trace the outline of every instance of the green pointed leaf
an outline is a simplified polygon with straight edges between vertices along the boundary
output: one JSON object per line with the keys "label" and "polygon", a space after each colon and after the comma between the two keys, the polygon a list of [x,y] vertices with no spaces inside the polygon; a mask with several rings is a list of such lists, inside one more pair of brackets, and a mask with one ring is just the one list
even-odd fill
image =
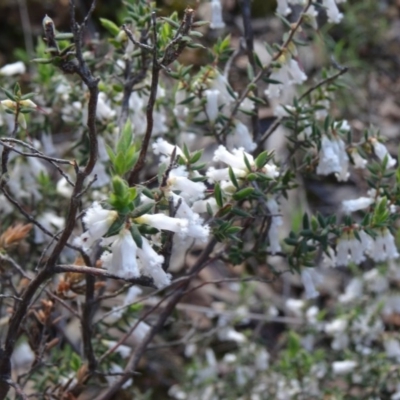
{"label": "green pointed leaf", "polygon": [[134,224],[132,224],[130,228],[130,231],[134,240],[136,244],[139,248],[142,248],[143,240],[142,236],[139,231],[137,226]]}
{"label": "green pointed leaf", "polygon": [[239,189],[239,185],[238,183],[235,175],[232,168],[229,165],[229,176],[232,183],[235,187],[237,189]]}
{"label": "green pointed leaf", "polygon": [[214,194],[217,204],[220,208],[223,207],[223,201],[222,192],[219,184],[217,182],[214,187]]}
{"label": "green pointed leaf", "polygon": [[104,18],[100,18],[101,25],[113,36],[117,36],[119,34],[120,30],[120,28],[113,22],[109,20]]}
{"label": "green pointed leaf", "polygon": [[131,216],[133,218],[137,218],[145,214],[148,214],[154,207],[154,203],[145,203],[136,208],[132,211]]}
{"label": "green pointed leaf", "polygon": [[233,198],[237,201],[243,200],[244,199],[248,197],[252,194],[253,194],[255,189],[251,187],[249,187],[240,190],[234,194],[233,193]]}

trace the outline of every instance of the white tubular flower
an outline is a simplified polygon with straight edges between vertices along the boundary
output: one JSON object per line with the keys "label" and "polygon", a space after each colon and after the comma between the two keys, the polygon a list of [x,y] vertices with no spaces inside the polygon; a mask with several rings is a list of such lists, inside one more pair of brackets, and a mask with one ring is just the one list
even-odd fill
{"label": "white tubular flower", "polygon": [[308,9],[304,16],[304,18],[305,22],[309,24],[314,30],[317,30],[318,29],[318,25],[317,21],[318,13],[315,9],[314,5],[311,5]]}
{"label": "white tubular flower", "polygon": [[[193,211],[200,214],[201,213],[206,213],[207,211],[207,204],[210,207],[214,215],[219,209],[215,197],[211,197],[205,200],[199,200],[193,203],[192,208]],[[0,203],[1,205],[1,200]]]}
{"label": "white tubular flower", "polygon": [[354,165],[355,168],[364,169],[366,169],[365,168],[367,164],[367,160],[362,157],[356,149],[352,149],[350,153],[352,161],[353,161]]}
{"label": "white tubular flower", "polygon": [[339,12],[339,10],[335,1],[336,0],[323,0],[323,5],[327,10],[328,22],[336,24],[340,23],[343,17],[343,14]]}
{"label": "white tubular flower", "polygon": [[347,328],[348,324],[347,320],[343,318],[338,318],[334,320],[333,321],[326,324],[324,330],[327,334],[331,336],[344,333]]}
{"label": "white tubular flower", "polygon": [[349,159],[345,149],[345,145],[343,141],[339,138],[331,140],[326,136],[323,136],[321,142],[321,149],[319,155],[319,163],[315,172],[320,175],[328,175],[332,173],[336,174],[338,180],[347,180],[349,175],[347,171]]}
{"label": "white tubular flower", "polygon": [[288,71],[289,75],[291,78],[289,82],[291,84],[301,84],[307,80],[307,76],[301,69],[297,61],[293,59],[290,59],[288,65]]}
{"label": "white tubular flower", "polygon": [[393,158],[392,158],[385,145],[373,138],[371,141],[372,143],[375,154],[381,161],[387,156],[388,158],[388,162],[387,166],[390,168],[395,166],[397,161]]}
{"label": "white tubular flower", "polygon": [[69,199],[72,196],[73,190],[72,186],[69,184],[65,177],[63,177],[57,182],[56,189],[57,193],[64,197]]}
{"label": "white tubular flower", "polygon": [[358,278],[353,278],[347,286],[345,290],[344,294],[339,296],[339,302],[344,303],[348,303],[360,298],[363,294],[363,284],[361,279],[357,277]]}
{"label": "white tubular flower", "polygon": [[366,235],[362,230],[360,233],[361,242],[354,237],[353,234],[346,233],[342,235],[339,239],[336,249],[336,266],[348,266],[350,262],[354,262],[357,265],[366,260],[364,253],[366,250],[366,244],[368,243],[365,237],[361,233],[361,232]]}
{"label": "white tubular flower", "polygon": [[238,120],[234,122],[235,128],[231,134],[227,136],[227,144],[229,148],[233,148],[237,147],[242,148],[249,152],[253,151],[257,146],[253,141],[249,131],[246,125]]}
{"label": "white tubular flower", "polygon": [[209,89],[204,92],[206,99],[206,103],[205,105],[207,116],[209,120],[212,124],[214,123],[218,116],[219,111],[218,104],[219,91],[217,90],[213,90]]}
{"label": "white tubular flower", "polygon": [[97,118],[104,122],[109,120],[115,117],[116,113],[116,111],[111,108],[107,103],[107,96],[104,92],[100,92],[98,96],[98,101],[97,105],[96,114]]}
{"label": "white tubular flower", "polygon": [[281,247],[279,241],[279,228],[283,223],[282,218],[279,214],[279,206],[275,199],[272,198],[267,201],[267,206],[272,216],[271,221],[270,227],[268,233],[269,245],[268,249],[272,255],[276,254],[281,251]]}
{"label": "white tubular flower", "polygon": [[[207,179],[208,177],[208,182],[211,183],[217,182],[225,180],[229,180],[229,168],[227,168],[217,169],[213,167],[209,167],[209,168],[206,173]],[[242,178],[246,176],[246,172],[242,169],[232,168],[234,175],[238,178]]]}
{"label": "white tubular flower", "polygon": [[355,369],[357,365],[357,361],[348,360],[344,360],[346,361],[337,361],[332,363],[332,369],[334,374],[338,375],[342,375],[347,374],[351,372]]}
{"label": "white tubular flower", "polygon": [[253,100],[252,100],[248,97],[246,97],[243,101],[240,106],[240,110],[246,111],[250,112],[254,110],[255,104]]}
{"label": "white tubular flower", "polygon": [[225,24],[223,20],[222,13],[222,5],[220,0],[212,0],[211,3],[211,11],[212,9],[210,28],[213,29],[221,29],[225,27]]}
{"label": "white tubular flower", "polygon": [[377,262],[381,262],[398,258],[399,256],[395,242],[395,238],[390,232],[390,231],[386,229],[378,235],[373,241],[372,247],[369,254],[372,259]]}
{"label": "white tubular flower", "polygon": [[286,309],[291,312],[294,316],[300,317],[302,316],[304,312],[305,302],[304,300],[290,298],[286,300],[285,305]]}
{"label": "white tubular flower", "polygon": [[182,197],[188,202],[192,202],[204,198],[204,194],[206,187],[203,182],[195,182],[183,176],[174,176],[174,170],[172,170],[167,181],[168,185],[171,190],[180,191]]}
{"label": "white tubular flower", "polygon": [[161,288],[166,286],[170,284],[171,280],[170,275],[165,272],[162,267],[164,261],[164,257],[160,255],[153,249],[148,240],[144,237],[142,237],[142,248],[137,248],[137,254],[141,262],[140,266],[143,274],[152,277],[157,288]]}
{"label": "white tubular flower", "polygon": [[286,16],[290,14],[291,13],[291,9],[288,4],[288,1],[286,0],[277,0],[277,7],[276,12],[281,15],[284,16]]}
{"label": "white tubular flower", "polygon": [[319,292],[318,291],[315,287],[310,271],[302,269],[301,274],[301,279],[305,289],[306,297],[307,299],[311,299],[315,298],[319,296]]}
{"label": "white tubular flower", "polygon": [[26,72],[26,68],[23,62],[19,61],[14,63],[4,65],[0,70],[0,75],[7,76],[11,76],[19,74],[23,74]]}
{"label": "white tubular flower", "polygon": [[181,157],[185,160],[187,159],[184,155],[182,150],[177,146],[169,143],[163,139],[162,138],[158,138],[152,145],[153,152],[156,156],[160,154],[169,157],[172,155],[174,149],[176,148],[176,155]]}
{"label": "white tubular flower", "polygon": [[210,229],[208,225],[203,225],[204,221],[199,215],[190,208],[183,197],[172,193],[170,194],[173,198],[174,205],[177,206],[180,200],[180,204],[175,215],[179,218],[188,220],[188,227],[187,236],[192,238],[201,240],[203,242],[207,241],[209,235]]}
{"label": "white tubular flower", "polygon": [[156,214],[145,214],[135,219],[135,223],[146,224],[153,227],[157,229],[171,231],[179,234],[186,235],[188,228],[188,219],[174,218],[161,213]]}
{"label": "white tubular flower", "polygon": [[83,222],[86,224],[87,231],[83,233],[80,237],[75,239],[73,242],[85,248],[90,248],[94,243],[96,241],[104,236],[115,221],[118,217],[118,213],[114,210],[107,210],[101,207],[101,206],[98,202],[94,202],[88,210],[83,218]]}
{"label": "white tubular flower", "polygon": [[301,69],[297,61],[293,59],[290,59],[278,69],[274,69],[270,77],[273,80],[280,82],[279,84],[269,84],[265,92],[266,96],[271,99],[280,97],[282,92],[290,86],[296,84],[300,84],[307,80],[307,76]]}
{"label": "white tubular flower", "polygon": [[250,165],[253,166],[254,164],[254,157],[250,154],[245,152],[242,148],[238,149],[233,149],[231,154],[223,145],[220,145],[216,151],[214,152],[214,156],[213,160],[217,162],[220,161],[224,163],[233,168],[236,168],[245,171],[249,172],[244,161],[244,156],[246,156],[248,160]]}
{"label": "white tubular flower", "polygon": [[220,105],[224,105],[232,103],[234,99],[231,95],[227,88],[229,87],[229,83],[226,77],[223,75],[217,70],[215,72],[215,76],[211,84],[211,89],[216,90],[219,92],[219,101]]}
{"label": "white tubular flower", "polygon": [[359,197],[361,198],[350,200],[348,200],[342,201],[342,205],[343,211],[347,214],[367,208],[374,202],[374,199],[369,197]]}
{"label": "white tubular flower", "polygon": [[111,249],[112,253],[110,254],[106,252],[101,258],[103,262],[103,266],[108,269],[113,273],[124,278],[135,278],[140,276],[140,274],[136,258],[137,246],[129,230],[125,228],[120,230],[119,234],[102,240],[102,245],[108,245],[112,242]]}
{"label": "white tubular flower", "polygon": [[36,359],[35,354],[32,350],[30,346],[27,342],[23,342],[19,344],[18,344],[14,350],[11,359],[12,367],[16,369],[19,368],[23,368],[29,366],[27,365],[32,365],[33,361]]}
{"label": "white tubular flower", "polygon": [[277,166],[273,164],[266,164],[262,169],[261,171],[268,177],[272,179],[279,177],[279,171]]}

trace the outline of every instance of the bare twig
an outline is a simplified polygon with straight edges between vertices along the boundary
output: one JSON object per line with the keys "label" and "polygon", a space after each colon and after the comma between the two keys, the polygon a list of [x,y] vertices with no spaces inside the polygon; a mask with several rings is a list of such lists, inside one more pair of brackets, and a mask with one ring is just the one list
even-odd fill
{"label": "bare twig", "polygon": [[[27,212],[25,210],[19,203],[19,202],[14,199],[5,188],[0,185],[0,189],[3,193],[7,200],[14,205],[23,216],[30,222],[34,224],[42,231],[48,236],[55,240],[59,239],[58,238],[58,234],[53,234],[47,229],[39,222]],[[69,243],[66,243],[65,246],[73,249],[80,252],[80,248],[73,245]]]}
{"label": "bare twig", "polygon": [[[57,169],[60,174],[64,177],[69,184],[73,187],[74,185],[67,174],[60,168],[58,164],[75,165],[72,161],[60,159],[52,157],[47,156],[43,154],[32,146],[31,146],[24,142],[17,139],[7,138],[3,138],[5,139],[0,139],[0,143],[6,148],[20,155],[27,157],[39,158],[47,161]],[[20,144],[31,149],[32,153],[23,152],[10,145],[6,144],[6,142],[11,142]]]}
{"label": "bare twig", "polygon": [[34,45],[32,33],[32,29],[29,16],[26,0],[18,0],[20,16],[23,30],[25,47],[29,58],[33,58],[32,57],[34,53]]}
{"label": "bare twig", "polygon": [[[246,44],[246,48],[247,56],[254,75],[257,71],[257,67],[254,54],[254,36],[252,27],[251,14],[251,0],[241,0],[242,15],[244,28],[244,32]],[[257,143],[259,132],[258,104],[254,101],[254,107],[253,114],[251,118],[252,122],[253,138],[256,143]],[[254,96],[258,98],[258,90],[256,84],[253,89]]]}
{"label": "bare twig", "polygon": [[81,321],[82,330],[82,338],[84,350],[85,355],[88,361],[88,367],[89,373],[93,373],[96,369],[97,365],[97,361],[94,352],[92,344],[92,336],[93,328],[92,330],[93,308],[94,299],[95,281],[95,277],[87,274],[86,277],[86,284],[85,303],[83,307],[83,313]]}
{"label": "bare twig", "polygon": [[154,284],[151,278],[146,277],[134,278],[126,278],[113,274],[109,273],[105,270],[98,268],[84,266],[68,265],[56,265],[54,268],[54,272],[58,273],[69,272],[80,273],[88,275],[100,277],[107,278],[129,282],[143,286],[154,287]]}
{"label": "bare twig", "polygon": [[[73,33],[76,52],[77,65],[70,61],[66,61],[70,68],[69,72],[74,72],[78,74],[86,85],[90,95],[88,107],[88,116],[87,120],[89,141],[89,158],[87,163],[83,170],[78,168],[76,182],[70,202],[65,227],[46,263],[42,269],[27,287],[10,320],[9,326],[3,349],[0,354],[0,400],[5,398],[10,387],[9,378],[10,380],[11,368],[10,359],[17,339],[19,335],[20,325],[34,296],[38,290],[55,272],[55,266],[60,254],[67,244],[75,225],[75,220],[79,205],[79,198],[77,195],[82,191],[85,179],[92,171],[96,163],[98,154],[98,148],[96,124],[96,113],[98,94],[98,79],[94,78],[83,57],[82,49],[83,41],[83,35],[86,23],[95,6],[95,0],[93,1],[89,12],[82,24],[78,24],[75,17],[75,5],[73,0],[70,0],[71,18],[71,28]],[[2,159],[2,167],[4,162],[4,156]]]}
{"label": "bare twig", "polygon": [[121,28],[122,28],[127,35],[129,39],[135,46],[139,47],[144,50],[152,52],[154,51],[154,45],[152,46],[150,46],[145,43],[141,40],[142,41],[137,41],[134,37],[134,36],[131,30],[127,28],[125,24],[123,24]]}
{"label": "bare twig", "polygon": [[2,299],[5,299],[9,298],[17,301],[21,301],[21,298],[17,297],[18,296],[10,295],[0,294],[0,298]]}
{"label": "bare twig", "polygon": [[153,39],[152,54],[153,52],[152,64],[152,76],[149,99],[146,111],[147,125],[138,160],[130,174],[128,181],[130,186],[133,186],[136,182],[140,172],[143,168],[145,164],[145,160],[153,129],[153,112],[156,100],[158,85],[160,70],[168,68],[166,67],[177,59],[186,46],[186,41],[182,38],[187,35],[188,35],[193,24],[194,10],[190,8],[187,8],[182,22],[173,39],[167,46],[161,59],[157,60],[157,40],[156,17],[155,11],[152,14]]}
{"label": "bare twig", "polygon": [[[134,86],[143,81],[146,77],[149,66],[149,60],[148,53],[153,50],[149,45],[147,49],[148,31],[146,30],[142,30],[140,40],[137,45],[142,48],[141,55],[141,63],[140,70],[136,73],[132,75],[132,62],[129,58],[125,63],[124,80],[125,78],[123,96],[121,108],[121,112],[119,120],[119,124],[120,130],[124,126],[127,120],[128,116],[129,106],[129,102]],[[136,41],[133,36],[132,32],[123,25],[122,28],[126,32],[128,36],[135,45]]]}
{"label": "bare twig", "polygon": [[28,400],[28,397],[21,388],[18,384],[10,379],[8,379],[7,382],[8,385],[14,388],[15,392],[18,397],[19,398],[23,400]]}
{"label": "bare twig", "polygon": [[[8,165],[7,167],[9,155],[11,150],[8,148],[4,148],[2,153],[1,162],[1,187],[4,187],[6,183],[6,180],[4,175],[7,174],[8,170]],[[11,133],[11,137],[13,138],[15,137],[18,130],[19,125],[18,121],[19,109],[19,105],[17,102],[17,108],[15,112],[14,125],[13,131]]]}
{"label": "bare twig", "polygon": [[5,254],[1,254],[0,252],[0,265],[2,265],[2,263],[7,263],[26,279],[30,280],[32,279],[23,269],[17,262],[7,255]]}
{"label": "bare twig", "polygon": [[138,176],[140,172],[143,168],[145,164],[145,160],[153,129],[154,120],[153,119],[153,112],[156,100],[159,79],[160,67],[157,61],[157,39],[156,18],[156,14],[154,11],[152,14],[153,36],[153,53],[152,76],[149,98],[146,111],[147,125],[138,160],[136,164],[130,174],[128,181],[130,186],[132,186],[136,183]]}
{"label": "bare twig", "polygon": [[[175,308],[176,305],[180,300],[184,294],[190,282],[190,279],[185,280],[187,281],[182,282],[172,294],[168,302],[162,312],[159,316],[157,321],[151,328],[145,337],[137,347],[130,357],[124,370],[125,374],[108,388],[97,400],[110,400],[115,394],[129,378],[131,372],[136,370],[138,364],[142,356],[155,335],[160,330]],[[189,276],[194,276],[206,265],[210,255],[216,243],[216,239],[213,237],[198,258],[196,262],[190,270]]]}

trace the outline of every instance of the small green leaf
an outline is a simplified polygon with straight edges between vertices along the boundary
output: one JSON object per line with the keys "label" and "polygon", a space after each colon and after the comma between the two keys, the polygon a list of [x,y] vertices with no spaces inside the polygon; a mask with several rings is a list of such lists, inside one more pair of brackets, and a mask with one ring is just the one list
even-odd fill
{"label": "small green leaf", "polygon": [[243,200],[244,199],[248,197],[253,193],[255,189],[251,187],[246,188],[242,189],[234,194],[233,193],[233,198],[237,201]]}
{"label": "small green leaf", "polygon": [[131,216],[133,218],[137,218],[145,214],[148,214],[154,207],[154,203],[145,203],[136,208],[132,211]]}
{"label": "small green leaf", "polygon": [[114,166],[116,155],[114,152],[114,151],[107,143],[106,146],[106,150],[109,157],[111,161],[111,162],[113,165]]}
{"label": "small green leaf", "polygon": [[117,143],[117,152],[122,152],[129,148],[132,142],[133,135],[132,130],[132,126],[131,121],[132,120],[128,119],[121,131],[120,136]]}
{"label": "small green leaf", "polygon": [[101,25],[113,36],[117,36],[119,34],[120,30],[120,28],[113,22],[109,20],[104,18],[100,18]]}
{"label": "small green leaf", "polygon": [[203,151],[201,150],[196,152],[195,152],[191,158],[190,157],[190,161],[189,159],[190,164],[194,164],[202,157]]}
{"label": "small green leaf", "polygon": [[72,33],[59,33],[55,35],[55,40],[69,40],[74,38],[72,37],[74,37]]}
{"label": "small green leaf", "polygon": [[256,164],[257,169],[261,169],[267,162],[269,158],[269,152],[267,151],[263,151],[263,152],[259,154],[255,161],[255,166]]}
{"label": "small green leaf", "polygon": [[219,184],[217,182],[214,187],[214,194],[217,204],[220,208],[223,207],[223,201],[222,192]]}
{"label": "small green leaf", "polygon": [[229,176],[232,183],[235,187],[237,189],[239,189],[239,185],[238,183],[235,175],[232,168],[229,165]]}
{"label": "small green leaf", "polygon": [[139,231],[137,225],[133,224],[132,224],[130,228],[130,231],[134,240],[136,244],[139,248],[142,248],[143,240],[142,236]]}

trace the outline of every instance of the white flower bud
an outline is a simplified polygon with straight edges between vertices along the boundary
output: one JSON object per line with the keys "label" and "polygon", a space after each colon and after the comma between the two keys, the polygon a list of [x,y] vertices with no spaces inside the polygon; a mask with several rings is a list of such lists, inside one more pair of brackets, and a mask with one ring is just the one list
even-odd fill
{"label": "white flower bud", "polygon": [[0,69],[0,75],[7,76],[11,76],[19,74],[23,74],[26,72],[26,68],[23,62],[19,61],[17,62],[5,65],[1,68]]}

